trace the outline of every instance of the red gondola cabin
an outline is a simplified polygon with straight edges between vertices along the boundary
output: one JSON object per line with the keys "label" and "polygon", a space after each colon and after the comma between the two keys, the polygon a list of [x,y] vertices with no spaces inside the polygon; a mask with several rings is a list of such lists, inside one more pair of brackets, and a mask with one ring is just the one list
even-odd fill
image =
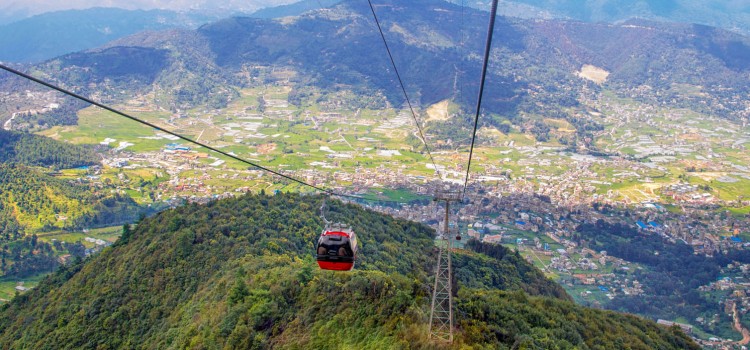
{"label": "red gondola cabin", "polygon": [[325,270],[348,271],[352,269],[356,260],[357,244],[356,236],[352,229],[345,225],[341,224],[333,224],[324,229],[318,241],[317,248],[317,261],[320,268]]}

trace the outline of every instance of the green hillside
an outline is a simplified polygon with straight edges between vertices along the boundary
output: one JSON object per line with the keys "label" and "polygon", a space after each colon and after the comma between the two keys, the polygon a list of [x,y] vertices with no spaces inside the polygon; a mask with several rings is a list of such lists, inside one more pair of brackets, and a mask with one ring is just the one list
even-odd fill
{"label": "green hillside", "polygon": [[53,167],[58,169],[71,168],[92,165],[99,163],[98,157],[93,149],[94,148],[64,143],[46,137],[4,130],[0,129],[0,161],[7,164],[21,164],[31,166]]}
{"label": "green hillside", "polygon": [[42,136],[0,130],[0,242],[8,242],[32,233],[60,229],[78,229],[98,226],[117,225],[135,221],[143,210],[129,197],[103,190],[93,190],[92,186],[73,177],[64,178],[51,175],[49,169],[63,169],[99,164],[98,156],[93,148],[64,143]]}
{"label": "green hillside", "polygon": [[[119,242],[88,261],[66,267],[46,279],[36,288],[0,308],[0,348],[112,349],[127,348],[161,349],[178,348],[213,349],[375,349],[442,348],[427,341],[431,271],[436,253],[430,228],[335,202],[329,218],[350,223],[361,238],[360,258],[354,271],[346,273],[319,271],[312,257],[313,243],[323,225],[316,213],[322,197],[282,194],[274,196],[254,195],[213,202],[205,206],[189,205],[143,220],[133,231],[127,230]],[[456,311],[457,336],[454,348],[545,349],[699,349],[679,331],[658,327],[655,323],[635,317],[580,307],[572,303],[562,290],[508,249],[471,244],[473,251],[458,254]]]}
{"label": "green hillside", "polygon": [[106,193],[101,191],[93,192],[88,185],[71,183],[67,180],[53,177],[36,168],[21,165],[17,166],[0,163],[0,242],[20,238],[26,234],[63,228],[67,229],[119,224],[135,221],[142,210],[131,198],[117,194]]}

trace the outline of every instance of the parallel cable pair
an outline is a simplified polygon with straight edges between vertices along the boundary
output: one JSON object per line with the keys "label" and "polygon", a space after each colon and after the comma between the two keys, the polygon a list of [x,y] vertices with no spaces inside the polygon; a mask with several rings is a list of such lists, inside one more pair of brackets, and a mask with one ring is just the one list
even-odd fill
{"label": "parallel cable pair", "polygon": [[[490,13],[490,17],[483,61],[479,92],[476,107],[469,157],[466,172],[465,180],[461,197],[465,197],[469,179],[470,169],[476,137],[486,76],[491,48],[493,34],[498,4],[498,0],[493,0]],[[371,0],[367,0],[370,8],[394,70],[413,117],[418,128],[426,149],[435,169],[439,172],[421,127],[408,96],[403,82],[394,60],[373,5]],[[463,11],[461,20],[463,26]],[[463,46],[463,32],[461,41]]]}

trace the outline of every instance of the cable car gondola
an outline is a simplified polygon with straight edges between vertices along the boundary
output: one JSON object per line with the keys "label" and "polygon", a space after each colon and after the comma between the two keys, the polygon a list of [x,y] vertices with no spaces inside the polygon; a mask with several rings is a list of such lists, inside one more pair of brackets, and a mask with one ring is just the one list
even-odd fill
{"label": "cable car gondola", "polygon": [[320,268],[325,270],[346,271],[352,270],[356,259],[357,245],[356,235],[351,228],[344,224],[336,223],[327,226],[322,232],[318,241],[317,248],[317,261]]}

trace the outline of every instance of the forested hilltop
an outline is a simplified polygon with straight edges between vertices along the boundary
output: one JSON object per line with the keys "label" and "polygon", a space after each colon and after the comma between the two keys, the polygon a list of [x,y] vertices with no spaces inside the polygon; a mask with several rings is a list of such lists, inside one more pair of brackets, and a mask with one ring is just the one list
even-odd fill
{"label": "forested hilltop", "polygon": [[[135,229],[126,228],[119,242],[91,259],[65,267],[45,279],[37,288],[5,305],[0,309],[0,348],[116,349],[121,348],[230,348],[241,349],[266,348],[347,348],[370,349],[405,348],[436,348],[427,340],[431,271],[436,254],[431,228],[336,202],[331,205],[330,219],[350,223],[361,239],[360,258],[353,272],[339,273],[318,270],[312,256],[314,240],[323,226],[317,212],[322,197],[291,194],[266,195],[260,194],[212,202],[207,205],[189,205],[155,215],[138,223]],[[456,252],[456,278],[458,282],[455,314],[457,331],[455,347],[483,348],[570,349],[699,349],[680,330],[658,327],[654,322],[612,312],[589,309],[574,304],[560,287],[547,279],[516,254],[504,248],[471,243],[469,251]]]}
{"label": "forested hilltop", "polygon": [[60,229],[76,229],[133,222],[144,211],[129,197],[94,188],[90,184],[69,176],[53,176],[57,170],[95,165],[99,164],[99,158],[93,147],[68,144],[41,136],[0,130],[0,242],[8,242],[36,232]]}
{"label": "forested hilltop", "polygon": [[0,129],[0,160],[6,164],[21,164],[31,166],[38,166],[59,169],[71,168],[99,164],[99,159],[93,147],[63,143],[50,138],[36,135],[17,132],[8,131]]}

